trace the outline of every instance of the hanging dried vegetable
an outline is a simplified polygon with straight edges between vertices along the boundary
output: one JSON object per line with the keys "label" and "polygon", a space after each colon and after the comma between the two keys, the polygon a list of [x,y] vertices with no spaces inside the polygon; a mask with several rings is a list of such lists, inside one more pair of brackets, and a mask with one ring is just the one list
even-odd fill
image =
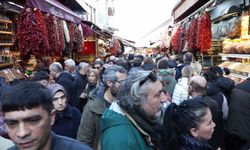
{"label": "hanging dried vegetable", "polygon": [[174,51],[178,51],[178,46],[179,48],[178,43],[180,36],[181,31],[181,27],[178,27],[177,31],[176,31],[171,40],[171,41]]}
{"label": "hanging dried vegetable", "polygon": [[48,32],[48,39],[50,47],[50,55],[54,56],[55,54],[55,52],[59,51],[58,48],[59,48],[57,42],[56,28],[54,22],[54,17],[51,15],[47,14],[46,16],[45,14],[45,18]]}
{"label": "hanging dried vegetable", "polygon": [[80,53],[81,52],[83,48],[83,44],[84,40],[81,32],[78,27],[77,29],[76,27],[76,34],[75,32],[76,36],[77,48],[77,52]]}
{"label": "hanging dried vegetable", "polygon": [[37,34],[41,34],[38,36],[42,38],[40,38],[39,50],[40,51],[36,52],[39,56],[39,52],[41,54],[47,55],[49,51],[48,35],[47,33],[48,31],[46,26],[45,19],[41,11],[37,9],[37,10],[34,11],[37,21],[37,26],[38,24],[37,32],[38,30]]}
{"label": "hanging dried vegetable", "polygon": [[75,29],[73,28],[75,28],[73,23],[71,22],[70,21],[69,26],[70,40],[70,48],[72,52],[75,48],[74,46],[75,38]]}
{"label": "hanging dried vegetable", "polygon": [[209,14],[206,12],[199,18],[198,23],[198,47],[202,53],[206,53],[207,51],[207,50],[211,49],[212,45],[212,37],[211,26],[211,22]]}
{"label": "hanging dried vegetable", "polygon": [[58,31],[59,38],[57,39],[59,39],[58,44],[59,50],[60,50],[58,54],[61,56],[62,56],[62,52],[65,48],[65,40],[63,30],[63,25],[60,18],[58,17],[57,17]]}
{"label": "hanging dried vegetable", "polygon": [[44,34],[45,30],[46,30],[42,15],[38,11],[36,15],[31,8],[27,8],[23,10],[19,16],[17,23],[17,35],[19,48],[21,57],[24,57],[29,55],[32,54],[36,56],[41,56],[41,54],[43,55],[45,51],[48,51],[48,43],[45,41],[48,41],[47,37]]}
{"label": "hanging dried vegetable", "polygon": [[195,50],[197,47],[197,31],[198,33],[197,29],[198,31],[197,26],[197,19],[193,19],[190,24],[188,31],[189,35],[188,33],[188,49],[191,51]]}

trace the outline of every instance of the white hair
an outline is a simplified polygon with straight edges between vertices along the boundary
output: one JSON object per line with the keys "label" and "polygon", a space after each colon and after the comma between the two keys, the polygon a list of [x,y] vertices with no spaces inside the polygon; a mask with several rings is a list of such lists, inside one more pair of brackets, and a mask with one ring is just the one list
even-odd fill
{"label": "white hair", "polygon": [[66,60],[65,60],[64,64],[68,66],[75,67],[75,61],[72,59],[68,59]]}

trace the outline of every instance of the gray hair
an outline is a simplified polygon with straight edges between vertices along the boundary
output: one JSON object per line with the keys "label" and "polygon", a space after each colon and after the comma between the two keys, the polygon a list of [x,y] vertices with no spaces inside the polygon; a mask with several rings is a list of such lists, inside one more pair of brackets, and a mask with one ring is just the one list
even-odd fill
{"label": "gray hair", "polygon": [[68,59],[66,60],[65,60],[64,64],[68,66],[75,67],[75,61],[72,59]]}
{"label": "gray hair", "polygon": [[[158,78],[156,74],[151,71],[147,71],[139,70],[138,71],[131,74],[129,74],[129,75],[125,81],[121,84],[118,92],[117,99],[119,100],[118,102],[120,106],[121,107],[126,110],[132,110],[139,109],[142,103],[146,98],[148,95],[148,90],[150,90],[148,87],[148,85],[152,82],[154,82],[159,79]],[[153,78],[149,78],[150,74],[154,74],[154,76]]]}
{"label": "gray hair", "polygon": [[79,70],[80,70],[90,65],[88,64],[90,63],[82,62],[77,66],[79,66]]}
{"label": "gray hair", "polygon": [[107,81],[115,81],[117,80],[117,76],[116,73],[118,72],[123,73],[127,73],[127,71],[121,66],[115,65],[111,65],[113,66],[108,66],[110,67],[106,68],[102,76],[103,82],[105,87],[107,87]]}
{"label": "gray hair", "polygon": [[51,64],[49,68],[49,70],[52,70],[58,73],[63,72],[63,68],[61,64],[59,62],[55,62]]}

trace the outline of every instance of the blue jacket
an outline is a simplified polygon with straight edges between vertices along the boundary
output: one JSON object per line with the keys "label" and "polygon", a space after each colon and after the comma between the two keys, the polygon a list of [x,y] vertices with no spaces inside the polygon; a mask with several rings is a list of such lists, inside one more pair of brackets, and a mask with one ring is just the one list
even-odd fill
{"label": "blue jacket", "polygon": [[78,109],[75,108],[68,105],[64,111],[60,113],[60,112],[56,114],[56,117],[55,122],[52,127],[52,131],[59,135],[66,136],[71,138],[76,139],[76,137],[79,125],[80,125],[81,115]]}
{"label": "blue jacket", "polygon": [[[76,140],[62,136],[56,135],[56,134],[52,132],[51,135],[52,142],[51,143],[51,149],[49,150],[93,150],[88,146],[83,144]],[[15,146],[12,147],[7,150],[20,150]]]}

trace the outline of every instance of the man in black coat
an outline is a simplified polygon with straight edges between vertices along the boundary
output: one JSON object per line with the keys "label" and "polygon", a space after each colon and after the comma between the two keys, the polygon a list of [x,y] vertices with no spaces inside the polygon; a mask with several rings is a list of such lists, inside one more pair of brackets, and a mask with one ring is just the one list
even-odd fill
{"label": "man in black coat", "polygon": [[226,126],[226,134],[227,132],[226,141],[226,149],[230,150],[234,150],[239,149],[250,140],[250,89],[250,78],[247,79],[247,80],[243,82],[236,85],[231,94],[231,100],[229,104],[229,111],[228,118]]}
{"label": "man in black coat", "polygon": [[63,72],[63,69],[60,63],[59,62],[55,62],[51,64],[49,68],[50,72],[50,74],[56,82],[64,87],[67,93],[67,96],[68,102],[71,106],[76,107],[78,104],[78,100],[76,96],[76,88],[74,80],[75,80],[69,73],[65,72]]}

